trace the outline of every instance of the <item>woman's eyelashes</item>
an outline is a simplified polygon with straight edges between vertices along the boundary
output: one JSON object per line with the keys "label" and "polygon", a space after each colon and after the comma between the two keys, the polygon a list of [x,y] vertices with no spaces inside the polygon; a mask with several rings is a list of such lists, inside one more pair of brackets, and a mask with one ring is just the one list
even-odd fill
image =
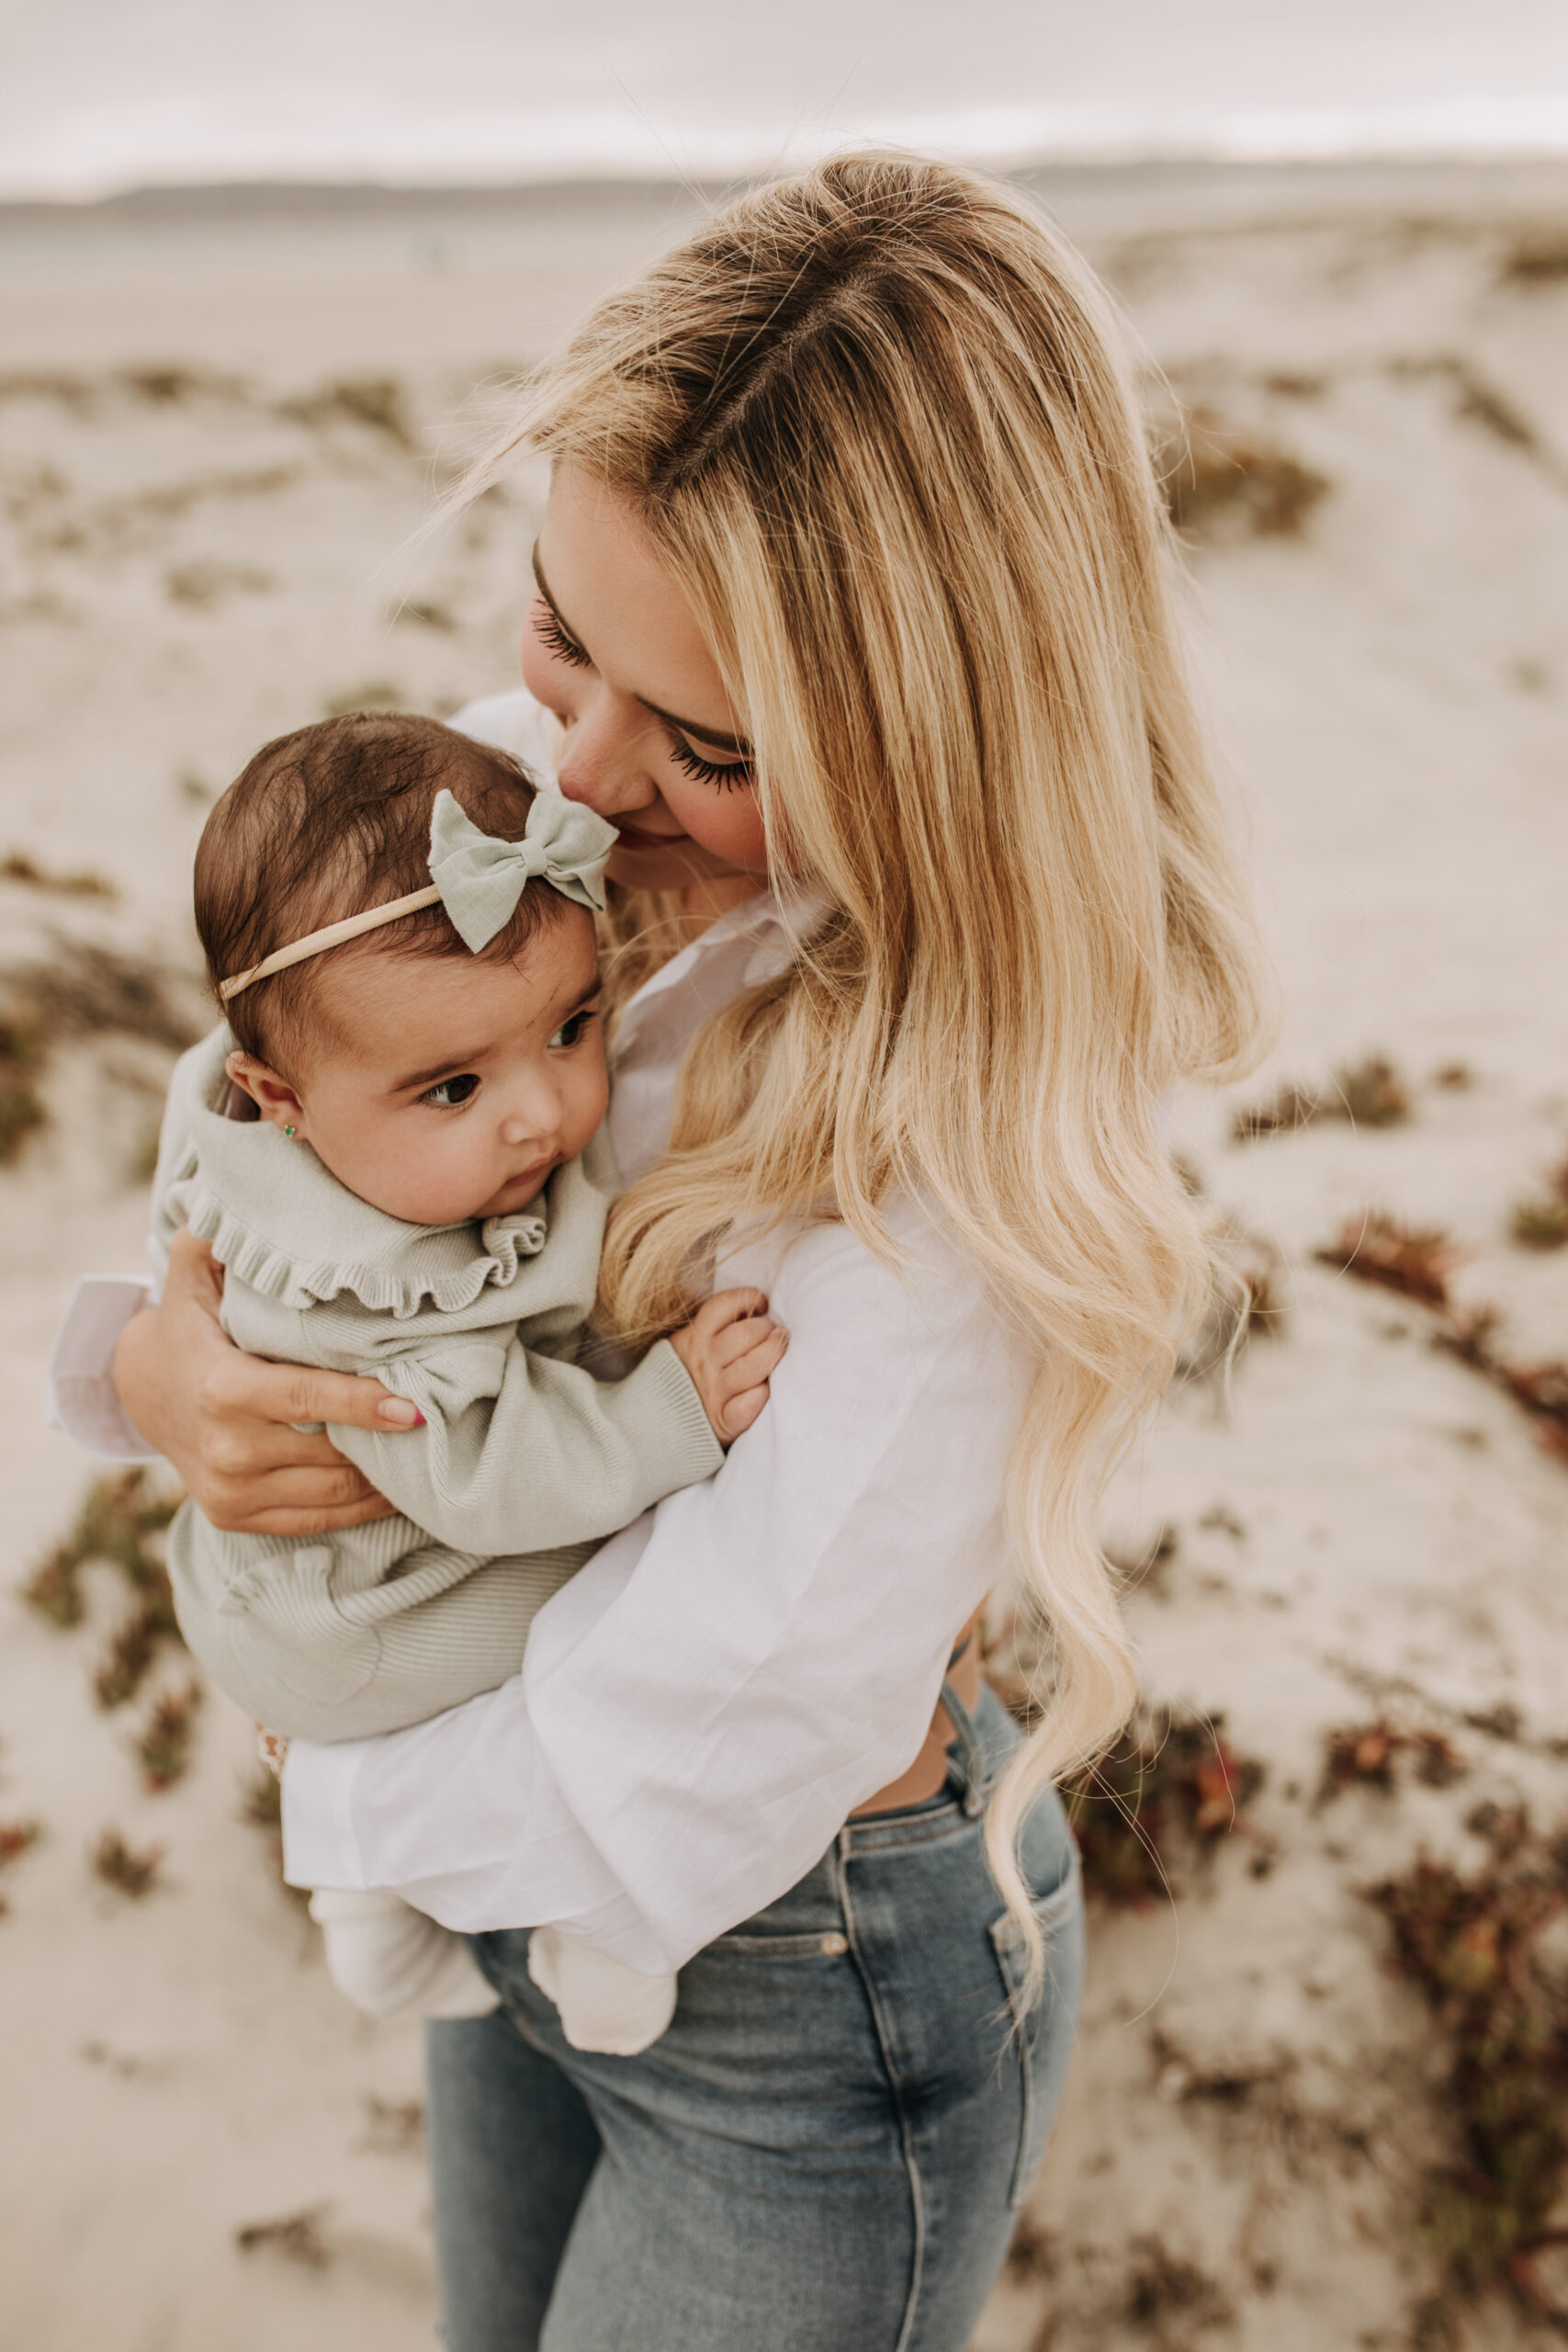
{"label": "woman's eyelashes", "polygon": [[559,659],[570,666],[580,668],[592,666],[588,654],[568,635],[552,609],[541,599],[536,599],[532,622],[536,635],[554,658]]}
{"label": "woman's eyelashes", "polygon": [[479,1080],[476,1074],[468,1073],[446,1080],[430,1088],[417,1099],[422,1103],[443,1109],[459,1107],[470,1100],[479,1088]]}
{"label": "woman's eyelashes", "polygon": [[692,779],[732,790],[750,785],[753,779],[753,763],[748,760],[727,763],[705,760],[679,737],[672,741],[672,756],[677,765]]}

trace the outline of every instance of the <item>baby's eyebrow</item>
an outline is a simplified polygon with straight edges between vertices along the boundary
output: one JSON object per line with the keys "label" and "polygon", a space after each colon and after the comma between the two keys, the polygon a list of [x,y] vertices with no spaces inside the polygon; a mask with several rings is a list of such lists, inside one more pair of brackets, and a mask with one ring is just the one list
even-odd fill
{"label": "baby's eyebrow", "polygon": [[425,1088],[441,1079],[461,1071],[485,1057],[493,1049],[486,1046],[444,1058],[440,1063],[399,1080],[389,1088],[389,1092],[397,1093]]}

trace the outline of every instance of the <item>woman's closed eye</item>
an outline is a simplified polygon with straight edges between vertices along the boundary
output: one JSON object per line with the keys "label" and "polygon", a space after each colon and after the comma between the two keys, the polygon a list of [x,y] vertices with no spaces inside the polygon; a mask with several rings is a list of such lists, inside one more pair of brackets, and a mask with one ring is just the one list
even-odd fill
{"label": "woman's closed eye", "polygon": [[444,1080],[428,1089],[417,1098],[420,1102],[442,1109],[460,1107],[473,1097],[480,1083],[477,1074],[467,1073]]}
{"label": "woman's closed eye", "polygon": [[711,761],[704,758],[679,736],[672,738],[672,756],[682,772],[694,780],[718,786],[728,791],[749,786],[754,779],[754,763],[749,759],[728,762]]}
{"label": "woman's closed eye", "polygon": [[592,667],[589,654],[568,635],[552,608],[540,598],[536,598],[531,616],[534,632],[552,656],[575,668]]}

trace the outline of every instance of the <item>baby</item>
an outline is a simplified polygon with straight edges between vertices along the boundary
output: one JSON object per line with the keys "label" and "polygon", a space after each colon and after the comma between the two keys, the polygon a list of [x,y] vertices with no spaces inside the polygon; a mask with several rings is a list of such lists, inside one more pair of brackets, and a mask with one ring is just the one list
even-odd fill
{"label": "baby", "polygon": [[[186,1503],[171,1530],[169,1559],[179,1621],[192,1650],[224,1689],[276,1733],[332,1741],[400,1728],[496,1686],[518,1670],[532,1618],[604,1540],[675,1488],[710,1475],[763,1408],[784,1341],[754,1291],[722,1293],[618,1379],[598,1379],[581,1360],[615,1173],[602,1126],[608,1093],[593,919],[615,830],[588,810],[535,787],[508,756],[420,718],[361,714],[303,729],[265,747],[214,808],[197,854],[197,923],[227,1023],[182,1058],[172,1081],[154,1185],[153,1258],[186,1224],[223,1266],[222,1327],[249,1353],[377,1377],[421,1417],[408,1432],[331,1431],[399,1515],[312,1540],[223,1532]],[[313,1898],[335,1980],[366,2007],[463,2013],[492,2005],[460,1940],[389,1896],[325,1892]],[[674,1980],[648,1980],[542,1928],[530,1960],[571,2038],[591,2048],[641,2048],[669,2021]]]}

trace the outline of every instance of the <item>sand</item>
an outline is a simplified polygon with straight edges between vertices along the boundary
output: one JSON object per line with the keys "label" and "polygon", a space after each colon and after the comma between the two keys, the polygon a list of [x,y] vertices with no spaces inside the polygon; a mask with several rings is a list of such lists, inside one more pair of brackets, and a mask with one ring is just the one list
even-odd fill
{"label": "sand", "polygon": [[[1142,1912],[1096,1905],[1082,2047],[1018,2258],[975,2337],[975,2352],[1106,2352],[1219,2342],[1262,2352],[1534,2341],[1516,2301],[1456,2302],[1416,2227],[1423,2168],[1445,2155],[1440,2045],[1361,1888],[1432,1849],[1477,1869],[1476,1804],[1527,1798],[1544,1825],[1567,1816],[1568,1472],[1500,1390],[1433,1345],[1429,1314],[1314,1260],[1346,1217],[1378,1205],[1463,1242],[1455,1300],[1498,1303],[1520,1360],[1568,1354],[1568,1257],[1513,1244],[1508,1214],[1568,1151],[1568,277],[1510,277],[1510,255],[1568,214],[1568,177],[1545,170],[1077,173],[1049,184],[1178,393],[1327,482],[1295,535],[1253,536],[1235,511],[1193,548],[1191,605],[1209,706],[1249,832],[1285,1002],[1276,1062],[1242,1099],[1386,1053],[1407,1084],[1410,1117],[1382,1131],[1325,1117],[1298,1134],[1233,1142],[1235,1100],[1182,1102],[1173,1129],[1212,1205],[1275,1253],[1279,1329],[1245,1348],[1227,1398],[1209,1381],[1177,1394],[1111,1499],[1107,1540],[1134,1555],[1168,1526],[1176,1546],[1131,1601],[1149,1697],[1222,1714],[1233,1747],[1267,1768],[1245,1829]],[[472,391],[536,357],[597,289],[659,246],[684,199],[626,190],[449,204],[123,207],[75,217],[0,210],[8,322],[0,397],[6,541],[0,853],[111,883],[113,899],[0,881],[0,972],[84,943],[188,974],[187,868],[206,805],[260,739],[330,707],[383,695],[439,712],[512,680],[533,488],[525,482],[411,553],[407,546],[473,423]],[[7,1600],[0,1655],[0,1825],[38,1818],[43,1839],[0,1875],[6,2094],[0,2113],[0,2342],[34,2351],[396,2351],[431,2341],[432,2283],[414,2032],[356,2020],[333,1995],[259,1830],[239,1818],[251,1769],[247,1726],[211,1693],[185,1781],[150,1794],[130,1752],[153,1692],[188,1679],[176,1652],[130,1707],[100,1711],[91,1675],[126,1593],[107,1565],[88,1570],[88,1622],[65,1634]],[[18,1588],[73,1516],[92,1468],[39,1419],[50,1332],[79,1272],[136,1267],[164,1046],[107,1031],[60,1042],[41,1082],[50,1119],[0,1174],[5,1583]],[[1388,1706],[1451,1737],[1464,1777],[1315,1801],[1327,1732]],[[168,1849],[155,1891],[133,1902],[93,1876],[86,1853],[107,1825]],[[237,2231],[311,2211],[310,2227],[243,2249]]]}

